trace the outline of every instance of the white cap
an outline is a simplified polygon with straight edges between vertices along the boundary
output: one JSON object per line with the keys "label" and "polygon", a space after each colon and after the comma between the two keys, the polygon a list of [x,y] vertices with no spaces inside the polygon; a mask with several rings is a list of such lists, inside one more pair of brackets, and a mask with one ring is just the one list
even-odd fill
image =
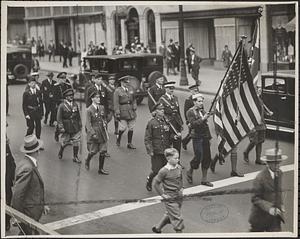
{"label": "white cap", "polygon": [[198,93],[194,95],[193,94],[192,99],[203,98],[204,100],[204,96],[200,93]]}

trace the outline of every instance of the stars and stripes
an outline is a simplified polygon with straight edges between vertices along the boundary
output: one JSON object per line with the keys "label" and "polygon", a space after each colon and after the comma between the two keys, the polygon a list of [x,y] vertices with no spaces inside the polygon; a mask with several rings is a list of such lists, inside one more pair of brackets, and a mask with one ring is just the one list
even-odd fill
{"label": "stars and stripes", "polygon": [[250,71],[253,78],[253,82],[255,86],[256,84],[257,86],[259,74],[259,58],[260,40],[260,28],[259,19],[257,19],[255,25],[255,29],[254,29],[251,41],[251,50],[249,56],[249,61],[248,59]]}
{"label": "stars and stripes", "polygon": [[245,51],[242,48],[240,44],[230,66],[218,95],[214,117],[215,128],[218,136],[218,147],[219,153],[225,157],[251,130],[261,122],[261,106],[253,84],[253,80],[249,68]]}

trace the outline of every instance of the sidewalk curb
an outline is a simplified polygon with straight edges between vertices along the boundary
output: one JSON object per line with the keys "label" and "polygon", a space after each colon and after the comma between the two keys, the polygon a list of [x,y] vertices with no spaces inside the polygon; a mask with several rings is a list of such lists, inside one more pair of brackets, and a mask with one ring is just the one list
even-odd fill
{"label": "sidewalk curb", "polygon": [[[200,93],[201,93],[205,95],[214,95],[217,93],[208,91],[201,91],[200,89]],[[186,92],[189,92],[189,89],[187,89],[180,87],[176,86],[178,87],[175,87],[175,90]],[[58,73],[61,71],[55,70],[51,70],[43,68],[42,68],[39,70],[46,71],[50,71],[54,73]],[[74,74],[73,72],[69,71],[66,69],[65,68],[65,72],[67,72],[69,74]]]}

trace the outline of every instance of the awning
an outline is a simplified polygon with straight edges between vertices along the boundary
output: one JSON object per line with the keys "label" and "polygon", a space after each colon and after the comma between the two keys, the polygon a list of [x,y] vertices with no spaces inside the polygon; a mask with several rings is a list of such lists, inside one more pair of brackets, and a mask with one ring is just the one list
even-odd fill
{"label": "awning", "polygon": [[285,28],[287,32],[291,31],[291,32],[295,31],[295,16],[293,19],[286,24]]}

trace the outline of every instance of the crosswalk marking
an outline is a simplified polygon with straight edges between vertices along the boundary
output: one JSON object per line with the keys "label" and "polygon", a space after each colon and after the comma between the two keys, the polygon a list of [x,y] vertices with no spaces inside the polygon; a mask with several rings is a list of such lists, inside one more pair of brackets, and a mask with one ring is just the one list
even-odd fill
{"label": "crosswalk marking", "polygon": [[[128,203],[115,206],[79,215],[60,220],[45,224],[45,226],[50,228],[52,230],[56,230],[71,226],[72,226],[90,221],[109,216],[141,208],[160,203],[158,202],[152,202],[147,203]],[[249,173],[242,177],[232,177],[213,182],[214,187],[208,187],[201,185],[196,186],[184,189],[184,195],[188,195],[203,192],[214,190],[220,188],[253,180],[260,171]],[[289,165],[285,165],[280,167],[283,172],[294,171],[294,164]],[[160,199],[160,196],[153,197],[147,198],[144,200],[153,199]]]}

